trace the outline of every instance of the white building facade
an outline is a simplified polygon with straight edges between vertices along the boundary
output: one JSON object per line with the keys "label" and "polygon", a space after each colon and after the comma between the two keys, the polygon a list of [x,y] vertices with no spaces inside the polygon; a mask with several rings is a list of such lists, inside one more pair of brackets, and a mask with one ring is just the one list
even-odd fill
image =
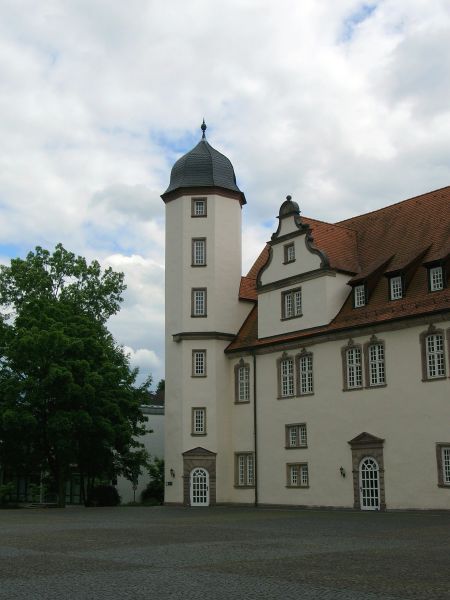
{"label": "white building facade", "polygon": [[370,510],[411,508],[450,509],[450,332],[449,253],[450,187],[335,224],[300,217],[299,207],[288,195],[279,212],[277,229],[246,278],[241,276],[241,211],[247,200],[237,185],[231,162],[208,144],[203,131],[202,141],[173,166],[169,188],[162,196],[166,206],[166,368],[165,425],[166,503],[202,506],[220,503],[352,508]]}

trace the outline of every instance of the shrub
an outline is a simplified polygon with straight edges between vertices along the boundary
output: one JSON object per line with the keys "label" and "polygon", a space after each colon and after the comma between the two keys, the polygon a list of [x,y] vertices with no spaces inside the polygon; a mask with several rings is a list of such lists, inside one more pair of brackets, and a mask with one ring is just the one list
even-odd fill
{"label": "shrub", "polygon": [[141,500],[143,504],[158,505],[164,504],[164,460],[156,457],[155,458],[148,469],[151,480],[141,494]]}
{"label": "shrub", "polygon": [[91,507],[96,506],[117,506],[120,502],[120,497],[116,488],[111,485],[104,485],[98,485],[92,488],[87,498],[86,505]]}

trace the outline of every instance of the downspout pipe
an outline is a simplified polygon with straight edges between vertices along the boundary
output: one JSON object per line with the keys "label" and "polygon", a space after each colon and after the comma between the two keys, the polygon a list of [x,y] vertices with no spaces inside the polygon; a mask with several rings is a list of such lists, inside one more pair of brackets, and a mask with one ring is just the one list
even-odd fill
{"label": "downspout pipe", "polygon": [[254,506],[257,507],[258,505],[258,447],[257,424],[257,364],[255,351],[252,352],[253,360],[253,425],[254,447],[254,476],[255,480],[254,493]]}

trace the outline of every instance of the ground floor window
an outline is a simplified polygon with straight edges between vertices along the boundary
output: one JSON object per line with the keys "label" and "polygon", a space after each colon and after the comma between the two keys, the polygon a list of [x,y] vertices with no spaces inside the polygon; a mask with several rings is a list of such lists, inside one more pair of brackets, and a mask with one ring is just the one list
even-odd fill
{"label": "ground floor window", "polygon": [[444,443],[440,444],[437,444],[436,449],[437,456],[438,476],[438,483],[441,487],[446,486],[450,486],[450,443]]}
{"label": "ground floor window", "polygon": [[254,454],[251,452],[246,452],[244,453],[237,453],[235,456],[235,482],[236,486],[241,487],[254,487]]}
{"label": "ground floor window", "polygon": [[309,487],[309,477],[308,464],[304,463],[289,463],[287,466],[287,487],[302,487],[304,488]]}

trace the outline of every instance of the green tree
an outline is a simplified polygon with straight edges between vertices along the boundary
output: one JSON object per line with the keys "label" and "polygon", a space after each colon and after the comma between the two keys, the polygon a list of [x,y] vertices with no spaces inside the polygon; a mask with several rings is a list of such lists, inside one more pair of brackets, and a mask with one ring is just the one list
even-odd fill
{"label": "green tree", "polygon": [[118,311],[124,289],[123,274],[106,269],[103,273],[98,262],[87,263],[85,259],[66,251],[60,243],[52,254],[39,247],[24,259],[13,259],[10,266],[0,266],[0,305],[2,312],[0,319],[0,460],[2,464],[24,473],[39,469],[50,473],[56,486],[60,507],[65,504],[65,485],[72,465],[76,464],[83,481],[92,482],[95,477],[114,477],[120,469],[121,458],[140,445],[134,439],[145,432],[140,407],[147,386],[135,387],[137,371],[130,368],[129,359],[115,342],[105,325],[107,319]]}

